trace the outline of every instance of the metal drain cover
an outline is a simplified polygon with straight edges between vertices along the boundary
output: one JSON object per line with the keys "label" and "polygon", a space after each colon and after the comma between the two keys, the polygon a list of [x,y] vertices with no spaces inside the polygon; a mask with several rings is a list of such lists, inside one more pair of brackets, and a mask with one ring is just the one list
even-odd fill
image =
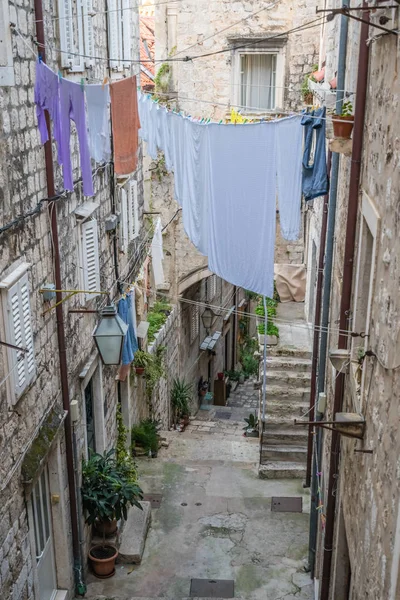
{"label": "metal drain cover", "polygon": [[271,501],[271,511],[280,512],[295,512],[302,513],[302,497],[273,497]]}
{"label": "metal drain cover", "polygon": [[146,501],[150,502],[152,510],[153,509],[155,509],[159,508],[162,500],[162,494],[152,493],[154,494],[144,494],[143,499],[145,501]]}
{"label": "metal drain cover", "polygon": [[234,598],[234,580],[224,580],[202,579],[191,579],[190,597],[217,598]]}
{"label": "metal drain cover", "polygon": [[227,420],[231,418],[231,413],[229,412],[220,411],[216,411],[215,415],[217,419],[223,419]]}

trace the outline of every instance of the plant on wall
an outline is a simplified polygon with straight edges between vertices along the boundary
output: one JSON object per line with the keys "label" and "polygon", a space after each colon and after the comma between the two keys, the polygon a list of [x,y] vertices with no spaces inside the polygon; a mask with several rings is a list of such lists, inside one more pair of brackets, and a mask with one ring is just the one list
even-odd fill
{"label": "plant on wall", "polygon": [[152,412],[152,405],[151,403],[154,390],[157,384],[161,378],[165,375],[164,363],[164,357],[166,349],[165,346],[160,346],[156,349],[154,354],[149,354],[150,359],[146,368],[144,376],[146,384],[146,396],[148,401],[150,412]]}
{"label": "plant on wall", "polygon": [[171,305],[165,302],[157,301],[147,314],[147,321],[149,322],[148,337],[148,342],[152,342],[155,338],[155,336],[167,320],[171,310]]}
{"label": "plant on wall", "polygon": [[158,442],[159,440],[157,432],[157,422],[151,419],[145,419],[132,427],[131,434],[131,448],[133,453],[137,453],[139,448],[146,454],[150,453],[153,457],[157,454],[158,448]]}
{"label": "plant on wall", "polygon": [[190,407],[190,402],[193,396],[193,385],[184,381],[183,379],[175,378],[173,381],[171,392],[171,403],[174,410],[174,424],[180,418],[188,417],[190,412],[189,405]]}
{"label": "plant on wall", "polygon": [[124,424],[120,405],[119,403],[116,411],[117,431],[116,456],[117,464],[122,466],[125,471],[129,481],[136,482],[138,478],[137,468],[132,456],[127,447],[128,441],[128,429]]}

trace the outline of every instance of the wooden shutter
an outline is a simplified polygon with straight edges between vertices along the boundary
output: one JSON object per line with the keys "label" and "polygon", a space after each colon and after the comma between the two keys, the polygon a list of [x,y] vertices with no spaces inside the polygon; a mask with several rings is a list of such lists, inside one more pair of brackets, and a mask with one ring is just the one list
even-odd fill
{"label": "wooden shutter", "polygon": [[[97,220],[93,219],[82,224],[82,264],[84,289],[91,292],[99,291],[100,287],[99,257],[98,242]],[[88,300],[95,297],[97,294],[86,294],[85,298]]]}
{"label": "wooden shutter", "polygon": [[7,320],[8,326],[9,342],[14,345],[26,348],[29,352],[23,352],[12,349],[9,350],[9,366],[13,373],[12,381],[14,382],[14,388],[16,399],[21,395],[32,380],[35,374],[35,365],[33,345],[33,337],[31,320],[28,275],[25,274],[7,291]]}
{"label": "wooden shutter", "polygon": [[58,0],[59,26],[61,51],[61,66],[67,68],[72,68],[74,61],[74,39],[73,23],[72,0]]}
{"label": "wooden shutter", "polygon": [[129,219],[128,215],[129,211],[129,204],[126,190],[123,188],[121,188],[121,213],[120,230],[121,234],[120,239],[120,245],[122,252],[127,250],[130,238],[129,233]]}
{"label": "wooden shutter", "polygon": [[120,35],[122,29],[120,5],[120,0],[110,0],[108,6],[108,20],[109,42],[109,55],[112,60],[110,60],[110,68],[117,70],[121,69],[120,63],[120,59],[122,55],[120,42],[122,42]]}
{"label": "wooden shutter", "polygon": [[93,26],[93,17],[89,15],[93,14],[93,0],[82,0],[83,27],[84,41],[84,53],[86,56],[84,59],[84,63],[86,67],[94,67],[94,59],[89,57],[93,57],[95,54],[94,33]]}
{"label": "wooden shutter", "polygon": [[[125,61],[131,61],[131,41],[132,37],[131,32],[131,17],[130,0],[122,0],[122,56]],[[124,68],[130,68],[130,62],[124,62],[123,64]]]}
{"label": "wooden shutter", "polygon": [[139,213],[138,198],[138,194],[137,181],[131,180],[128,185],[129,185],[128,216],[129,238],[130,241],[138,237],[140,228]]}

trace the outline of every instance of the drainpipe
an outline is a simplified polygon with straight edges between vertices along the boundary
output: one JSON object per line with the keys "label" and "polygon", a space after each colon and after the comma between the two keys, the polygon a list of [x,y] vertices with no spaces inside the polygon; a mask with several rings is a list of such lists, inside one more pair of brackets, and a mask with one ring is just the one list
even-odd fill
{"label": "drainpipe", "polygon": [[[56,291],[56,316],[60,371],[61,389],[63,408],[67,413],[64,421],[67,474],[69,492],[73,555],[76,590],[78,594],[84,594],[87,590],[82,578],[82,564],[80,558],[78,523],[74,469],[70,407],[64,324],[63,318],[62,293]],[[62,286],[57,218],[57,203],[52,200],[49,204],[49,211],[51,222],[51,230],[53,243],[54,269],[56,290],[61,290]],[[52,198],[56,195],[55,190],[50,121],[47,110],[45,116],[49,139],[44,146],[47,189],[48,197]],[[44,28],[42,0],[34,0],[34,7],[36,19],[36,36],[43,62],[46,60]]]}
{"label": "drainpipe", "polygon": [[[330,188],[327,221],[326,246],[322,238],[322,228],[319,262],[319,267],[324,269],[323,274],[319,271],[323,280],[322,311],[320,322],[320,341],[319,352],[314,353],[318,340],[318,331],[314,330],[313,362],[312,369],[317,369],[317,394],[310,397],[310,404],[313,408],[319,395],[325,390],[325,378],[330,301],[331,297],[331,286],[333,259],[333,249],[334,239],[340,158],[340,153],[331,153]],[[341,111],[344,96],[348,29],[348,16],[341,15],[338,56],[336,111]],[[318,524],[317,498],[318,482],[315,463],[312,474],[311,492],[312,500],[310,518],[309,547],[309,565],[312,579],[314,577]],[[319,427],[316,427],[316,445],[319,465],[321,464],[322,454],[322,433]],[[312,465],[312,433],[309,429],[308,450],[307,460]],[[345,8],[349,6],[349,0],[343,0],[341,7]],[[321,420],[322,414],[315,410],[316,420]],[[311,385],[315,382],[316,374],[312,371]],[[316,311],[319,305],[317,296]],[[321,257],[321,252],[326,254]]]}
{"label": "drainpipe", "polygon": [[[360,33],[356,105],[354,120],[353,145],[351,163],[344,258],[343,269],[343,278],[340,311],[340,331],[338,345],[338,349],[346,349],[348,344],[348,335],[344,332],[348,330],[349,325],[355,244],[361,165],[368,74],[369,54],[369,47],[367,43],[369,32],[369,13],[365,12],[365,22],[361,26]],[[321,600],[328,600],[329,596],[333,546],[333,540],[335,516],[336,498],[334,487],[338,475],[339,449],[340,440],[338,432],[332,431],[331,443],[327,502],[326,525],[324,541],[323,567],[321,585]],[[343,403],[345,376],[343,372],[336,377],[333,413],[333,418],[336,413],[341,411]],[[367,5],[364,0],[363,8],[367,9]]]}

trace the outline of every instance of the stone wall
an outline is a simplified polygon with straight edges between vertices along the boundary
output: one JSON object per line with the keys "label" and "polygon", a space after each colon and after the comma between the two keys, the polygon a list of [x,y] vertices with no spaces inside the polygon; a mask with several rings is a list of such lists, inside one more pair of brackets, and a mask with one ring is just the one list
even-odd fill
{"label": "stone wall", "polygon": [[[385,35],[370,45],[370,53],[366,121],[364,130],[362,168],[359,206],[356,228],[356,250],[354,264],[352,311],[349,321],[349,328],[353,327],[359,317],[355,304],[354,290],[358,269],[358,259],[362,270],[367,259],[361,252],[358,235],[362,216],[363,197],[377,218],[376,255],[373,264],[375,272],[371,285],[371,297],[369,334],[364,347],[377,355],[363,359],[363,377],[361,395],[355,391],[353,362],[346,383],[344,410],[362,413],[366,421],[366,429],[363,443],[342,437],[340,445],[340,463],[336,507],[341,510],[344,528],[339,526],[340,520],[338,515],[335,528],[335,548],[339,548],[343,535],[347,538],[351,575],[351,599],[380,598],[396,599],[400,592],[399,569],[400,520],[399,435],[399,377],[397,369],[399,352],[399,308],[398,286],[399,224],[398,212],[399,118],[399,85],[396,68],[399,42],[395,36]],[[336,224],[333,283],[330,322],[333,328],[338,319],[342,279],[350,161],[342,156],[339,177],[338,206]],[[355,90],[359,42],[359,26],[350,20],[349,28],[346,88]],[[331,598],[337,598],[344,567],[340,552],[333,550]],[[327,69],[334,73],[338,40],[338,25],[333,30],[328,29],[327,46]],[[328,363],[327,374],[328,411],[325,417],[330,418],[336,374]],[[328,477],[330,434],[325,432],[324,482]],[[337,348],[337,332],[331,332],[329,348]],[[365,342],[356,337],[352,343],[354,351]],[[355,448],[371,449],[373,454],[354,453]],[[317,577],[321,572],[319,563]]]}
{"label": "stone wall", "polygon": [[[29,49],[35,36],[35,15],[30,2],[9,3],[10,19],[21,33],[12,35],[15,81],[14,87],[0,87],[0,227],[33,210],[44,198],[40,210],[1,233],[0,278],[9,273],[17,262],[23,260],[31,264],[29,272],[30,298],[36,368],[36,378],[14,407],[11,403],[10,379],[3,383],[8,374],[6,353],[0,352],[0,448],[2,459],[0,470],[0,575],[0,595],[3,600],[22,600],[39,597],[37,576],[31,541],[32,522],[27,515],[31,487],[23,486],[21,479],[21,463],[45,416],[54,404],[62,406],[55,310],[42,314],[49,307],[39,291],[45,283],[54,283],[52,240],[48,207],[44,151],[40,142],[33,100],[36,53]],[[78,461],[86,454],[84,405],[81,373],[94,351],[92,333],[97,319],[96,315],[68,314],[69,309],[98,309],[105,305],[104,295],[86,302],[80,294],[63,303],[70,399],[79,401],[80,418],[76,425]],[[52,508],[57,574],[57,586],[72,592],[73,582],[69,496],[65,467],[65,445],[62,428],[57,446],[48,456],[50,492],[60,496],[60,503]],[[68,193],[57,199],[53,208],[57,214],[61,263],[62,289],[75,290],[82,288],[79,261],[79,227],[73,211],[86,200],[78,182],[73,193]],[[95,196],[90,200],[100,205],[94,214],[98,222],[101,290],[109,290],[112,298],[118,297],[115,279],[113,236],[121,232],[106,233],[104,221],[114,210],[112,203],[114,185],[109,165],[95,171],[93,163]],[[117,400],[115,369],[105,367],[100,374],[104,416],[104,448],[113,447],[116,438],[115,415]],[[57,72],[60,65],[60,55],[50,48],[60,48],[59,20],[55,19],[56,3],[44,0],[43,5],[47,51],[47,64]],[[132,278],[139,269],[146,233],[142,226],[140,236],[124,255],[119,250],[117,256],[120,278]],[[106,2],[100,0],[96,4],[97,15],[93,18],[96,55],[105,59],[107,52]],[[65,69],[62,74],[77,82],[83,75],[88,82],[101,82],[108,73],[107,62],[96,60],[92,68],[81,74],[70,75]],[[81,177],[78,143],[74,124],[71,128],[71,150],[74,182]],[[138,15],[132,10],[132,56],[138,55]],[[56,190],[63,190],[61,169],[56,163],[56,149],[53,143],[53,157]],[[141,216],[143,208],[143,190],[142,171],[140,166],[136,173]],[[0,317],[0,339],[4,339],[4,322]],[[115,210],[120,210],[117,192]],[[138,72],[136,64],[131,74]]]}

